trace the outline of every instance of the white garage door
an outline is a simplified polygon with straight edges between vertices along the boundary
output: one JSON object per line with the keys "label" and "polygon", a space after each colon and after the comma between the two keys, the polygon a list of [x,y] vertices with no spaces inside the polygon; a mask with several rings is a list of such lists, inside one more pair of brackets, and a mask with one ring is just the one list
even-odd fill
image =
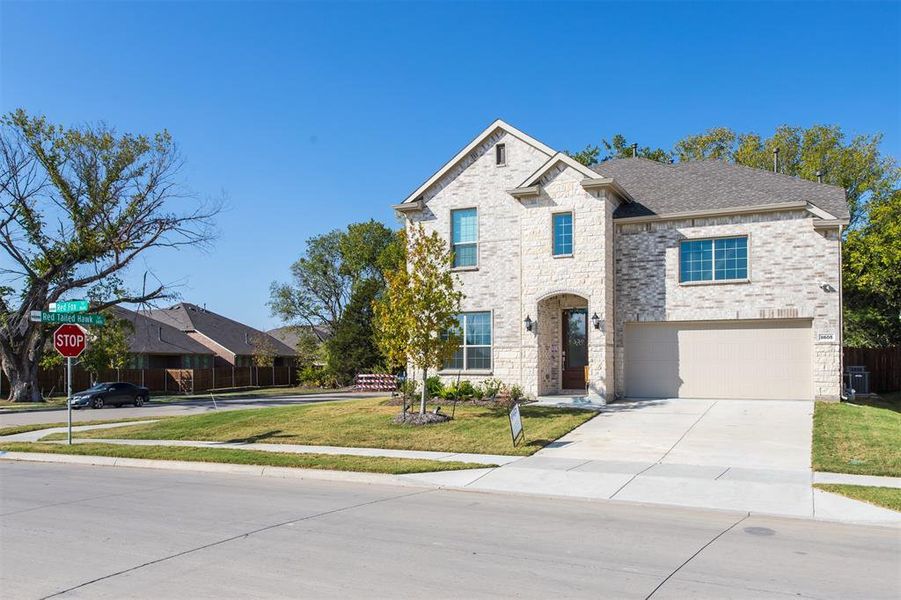
{"label": "white garage door", "polygon": [[812,376],[812,333],[810,320],[774,321],[628,323],[625,328],[625,356],[626,396],[632,398],[669,398],[811,399],[813,395]]}

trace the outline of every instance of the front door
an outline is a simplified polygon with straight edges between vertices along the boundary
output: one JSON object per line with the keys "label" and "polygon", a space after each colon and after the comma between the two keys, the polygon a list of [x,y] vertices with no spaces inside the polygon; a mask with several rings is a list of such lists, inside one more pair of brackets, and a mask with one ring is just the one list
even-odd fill
{"label": "front door", "polygon": [[585,368],[588,364],[587,335],[587,308],[563,310],[562,344],[563,350],[562,388],[572,390],[582,390],[586,389]]}

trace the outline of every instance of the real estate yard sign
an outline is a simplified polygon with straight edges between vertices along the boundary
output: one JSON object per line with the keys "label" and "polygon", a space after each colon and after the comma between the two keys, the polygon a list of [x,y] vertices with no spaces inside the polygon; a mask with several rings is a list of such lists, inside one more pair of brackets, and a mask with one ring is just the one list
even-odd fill
{"label": "real estate yard sign", "polygon": [[514,447],[517,443],[520,438],[524,439],[524,435],[519,405],[515,404],[509,414],[509,418],[511,429],[511,433]]}

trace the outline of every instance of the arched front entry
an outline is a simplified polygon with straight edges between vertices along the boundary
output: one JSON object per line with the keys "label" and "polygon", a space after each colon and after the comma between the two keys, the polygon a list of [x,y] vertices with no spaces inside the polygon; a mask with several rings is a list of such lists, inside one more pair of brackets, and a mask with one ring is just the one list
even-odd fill
{"label": "arched front entry", "polygon": [[539,395],[565,393],[586,394],[589,362],[588,340],[589,330],[588,302],[586,298],[573,293],[566,292],[545,297],[538,302],[537,312],[538,376],[538,391]]}

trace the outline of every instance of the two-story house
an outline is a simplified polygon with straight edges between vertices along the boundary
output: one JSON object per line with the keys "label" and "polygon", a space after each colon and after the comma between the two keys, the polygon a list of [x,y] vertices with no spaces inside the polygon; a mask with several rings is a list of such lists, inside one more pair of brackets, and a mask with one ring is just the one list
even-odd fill
{"label": "two-story house", "polygon": [[394,208],[409,222],[444,235],[454,252],[454,268],[465,296],[460,317],[463,334],[459,352],[438,372],[443,378],[478,380],[490,377],[521,385],[529,395],[586,394],[601,399],[678,397],[772,399],[838,399],[841,391],[841,230],[850,217],[843,189],[776,173],[711,160],[666,164],[639,158],[609,160],[589,168],[498,119]]}

